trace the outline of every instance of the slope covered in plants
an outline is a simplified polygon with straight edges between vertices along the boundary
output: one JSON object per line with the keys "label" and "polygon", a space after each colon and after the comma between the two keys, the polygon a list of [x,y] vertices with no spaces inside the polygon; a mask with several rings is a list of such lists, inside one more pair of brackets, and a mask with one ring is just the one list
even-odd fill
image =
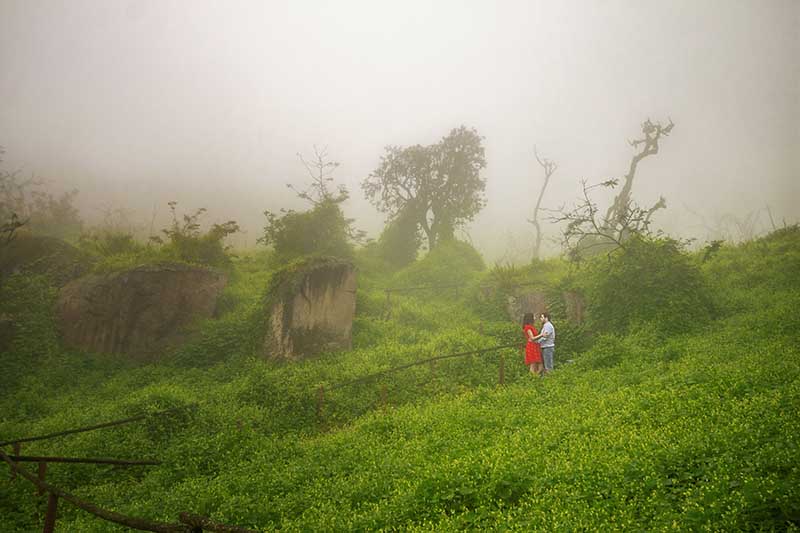
{"label": "slope covered in plants", "polygon": [[[270,276],[256,260],[239,260],[221,318],[201,325],[196,342],[177,351],[166,365],[138,365],[97,356],[62,352],[48,322],[46,281],[21,278],[2,286],[4,311],[14,305],[25,329],[46,342],[38,353],[32,337],[18,337],[12,370],[0,399],[0,435],[12,437],[49,432],[171,407],[186,407],[178,415],[27,446],[25,453],[162,459],[162,466],[125,470],[79,465],[51,466],[47,479],[99,505],[130,515],[172,521],[180,510],[209,515],[220,521],[265,530],[449,530],[505,528],[512,530],[637,529],[785,530],[800,525],[800,360],[796,309],[800,306],[800,231],[791,228],[747,244],[680,259],[697,274],[712,305],[690,324],[681,312],[679,280],[655,277],[653,283],[679,284],[672,292],[656,286],[664,301],[654,309],[630,299],[626,327],[615,329],[597,307],[584,330],[586,350],[567,349],[581,344],[564,337],[557,372],[543,381],[529,377],[515,348],[421,365],[348,386],[334,387],[359,377],[435,355],[486,348],[518,340],[518,327],[478,296],[480,284],[499,276],[467,256],[459,262],[443,252],[443,263],[459,266],[450,271],[432,257],[393,275],[365,252],[359,259],[362,271],[353,349],[296,364],[268,363],[253,356],[261,291]],[[30,483],[19,480],[0,484],[0,513],[5,531],[38,529],[43,503],[33,498]],[[572,272],[563,264],[510,274],[554,288],[577,287],[592,295],[608,278],[602,269]],[[466,289],[392,294],[388,321],[384,288],[417,279],[433,283],[459,278]],[[58,526],[73,531],[112,531],[114,527],[63,504]],[[316,417],[319,386],[326,390],[322,422]],[[497,386],[500,356],[505,358],[506,386]]]}

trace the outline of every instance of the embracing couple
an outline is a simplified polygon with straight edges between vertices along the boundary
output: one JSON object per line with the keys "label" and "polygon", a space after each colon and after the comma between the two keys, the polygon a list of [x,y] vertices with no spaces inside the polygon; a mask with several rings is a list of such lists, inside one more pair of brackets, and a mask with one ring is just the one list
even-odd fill
{"label": "embracing couple", "polygon": [[541,332],[537,332],[534,323],[534,317],[533,313],[525,313],[523,320],[523,330],[527,341],[525,349],[525,364],[530,367],[530,372],[535,375],[542,376],[553,370],[553,360],[555,341],[555,331],[550,319],[549,312],[543,312],[540,316],[541,324]]}

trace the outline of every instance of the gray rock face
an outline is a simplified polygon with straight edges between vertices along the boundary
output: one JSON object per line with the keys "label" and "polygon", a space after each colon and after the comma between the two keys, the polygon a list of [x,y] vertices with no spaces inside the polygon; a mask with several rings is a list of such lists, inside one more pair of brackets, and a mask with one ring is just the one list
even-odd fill
{"label": "gray rock face", "polygon": [[345,261],[317,259],[309,261],[288,271],[277,274],[279,281],[270,290],[264,351],[265,357],[292,360],[324,352],[351,348],[352,343],[351,334],[356,302],[356,271],[353,265]]}
{"label": "gray rock face", "polygon": [[183,340],[184,327],[198,319],[211,317],[215,311],[218,297],[227,283],[227,275],[216,271],[178,264],[160,264],[143,266],[112,274],[89,275],[69,283],[60,290],[57,306],[57,316],[64,341],[69,346],[95,352],[125,354],[144,359],[154,359],[168,347]]}
{"label": "gray rock face", "polygon": [[[532,312],[537,319],[539,314],[546,311],[550,308],[546,294],[542,291],[532,291],[509,296],[507,306],[507,311],[510,318],[515,321],[521,321],[525,313]],[[567,319],[576,324],[580,324],[583,322],[585,313],[585,304],[580,294],[576,292],[566,291],[561,294]]]}
{"label": "gray rock face", "polygon": [[525,313],[532,313],[538,318],[539,314],[546,311],[548,308],[545,293],[541,291],[534,291],[508,296],[507,311],[510,318],[514,321],[520,323]]}
{"label": "gray rock face", "polygon": [[576,292],[564,292],[563,297],[565,304],[567,316],[568,319],[576,324],[580,324],[583,322],[585,315],[585,303],[581,295]]}

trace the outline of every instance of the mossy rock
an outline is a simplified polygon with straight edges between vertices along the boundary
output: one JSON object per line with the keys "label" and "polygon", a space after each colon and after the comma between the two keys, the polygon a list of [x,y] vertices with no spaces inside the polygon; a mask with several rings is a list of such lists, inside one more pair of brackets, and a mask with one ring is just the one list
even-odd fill
{"label": "mossy rock", "polygon": [[332,257],[313,257],[295,261],[274,274],[265,296],[266,328],[264,343],[264,355],[269,358],[293,360],[325,352],[351,348],[352,323],[355,313],[356,289],[356,269],[351,262]]}
{"label": "mossy rock", "polygon": [[157,359],[170,348],[186,340],[186,328],[197,320],[210,318],[215,315],[217,299],[227,283],[227,275],[214,269],[194,267],[178,263],[164,263],[149,265],[143,265],[121,272],[87,275],[66,285],[60,290],[56,308],[57,318],[64,342],[69,346],[91,352],[123,354],[142,359]]}

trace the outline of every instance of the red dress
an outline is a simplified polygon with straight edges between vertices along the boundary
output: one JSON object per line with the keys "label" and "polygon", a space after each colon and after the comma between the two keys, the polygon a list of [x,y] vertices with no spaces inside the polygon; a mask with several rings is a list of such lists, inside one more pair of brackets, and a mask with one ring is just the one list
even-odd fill
{"label": "red dress", "polygon": [[541,350],[539,343],[529,340],[528,330],[532,331],[534,336],[538,335],[537,330],[531,325],[526,324],[522,327],[527,341],[525,349],[525,365],[529,365],[533,363],[541,363],[543,362]]}

